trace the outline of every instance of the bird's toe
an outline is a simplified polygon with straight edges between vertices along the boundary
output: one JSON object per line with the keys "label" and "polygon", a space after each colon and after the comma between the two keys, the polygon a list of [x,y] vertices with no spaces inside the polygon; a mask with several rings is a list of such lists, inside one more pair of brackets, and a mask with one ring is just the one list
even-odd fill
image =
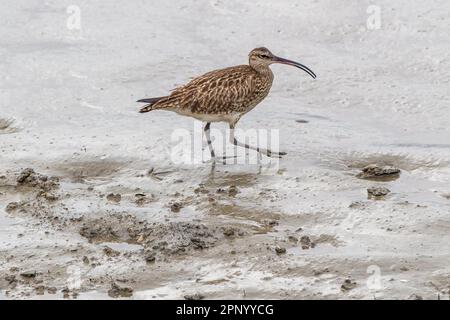
{"label": "bird's toe", "polygon": [[274,152],[269,151],[266,155],[269,157],[273,158],[277,158],[281,159],[282,157],[283,156],[287,154],[286,152]]}

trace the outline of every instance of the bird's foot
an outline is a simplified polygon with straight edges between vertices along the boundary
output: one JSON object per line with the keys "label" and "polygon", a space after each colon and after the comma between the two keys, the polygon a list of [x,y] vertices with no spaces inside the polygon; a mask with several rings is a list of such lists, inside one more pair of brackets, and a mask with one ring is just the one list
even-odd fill
{"label": "bird's foot", "polygon": [[237,155],[232,155],[234,156],[215,156],[210,158],[209,160],[203,161],[203,163],[214,163],[214,164],[218,162],[219,163],[226,164],[226,160],[229,159],[237,158]]}
{"label": "bird's foot", "polygon": [[217,157],[216,158],[217,160],[222,162],[225,166],[226,163],[226,160],[229,159],[236,159],[237,157],[237,155],[227,156],[223,155],[225,156]]}
{"label": "bird's foot", "polygon": [[234,155],[230,156],[225,156],[219,157],[217,158],[223,160],[237,158],[237,155]]}
{"label": "bird's foot", "polygon": [[277,158],[281,159],[282,157],[283,156],[287,154],[286,152],[273,152],[269,150],[264,154],[267,155],[269,157],[273,158]]}

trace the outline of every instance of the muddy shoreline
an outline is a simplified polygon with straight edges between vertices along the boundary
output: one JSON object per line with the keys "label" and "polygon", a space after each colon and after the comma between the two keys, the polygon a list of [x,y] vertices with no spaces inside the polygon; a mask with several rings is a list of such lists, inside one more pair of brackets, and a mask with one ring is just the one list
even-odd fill
{"label": "muddy shoreline", "polygon": [[[267,187],[276,179],[291,181],[288,177],[240,173],[220,172],[187,189],[179,182],[181,173],[171,172],[156,180],[146,175],[133,174],[134,178],[156,186],[172,185],[177,187],[167,193],[156,193],[141,187],[131,188],[112,182],[119,176],[121,180],[131,173],[112,170],[109,174],[96,175],[95,166],[103,166],[99,163],[86,163],[83,180],[70,175],[45,175],[31,168],[2,172],[0,201],[8,219],[24,221],[23,231],[11,234],[8,248],[1,251],[7,257],[0,270],[1,286],[5,298],[47,297],[72,299],[93,297],[150,299],[161,298],[229,298],[226,287],[240,287],[239,276],[247,274],[241,281],[246,284],[254,273],[260,276],[258,281],[269,282],[286,278],[301,279],[302,288],[276,289],[260,292],[242,286],[241,298],[277,297],[282,298],[365,298],[384,290],[367,288],[365,269],[378,262],[365,262],[329,254],[357,245],[345,234],[351,230],[338,228],[329,233],[320,231],[316,226],[331,218],[337,226],[346,221],[321,214],[287,212],[267,203],[282,203],[289,195]],[[384,185],[400,178],[398,170],[384,170],[388,177],[395,173],[396,179],[381,179],[383,165],[377,171],[372,164],[370,169],[376,173],[375,182],[369,177],[367,167],[352,170],[352,180],[356,183],[361,180],[361,194],[366,183]],[[392,200],[384,196],[371,196],[368,187],[369,197],[348,203],[348,212],[359,212],[363,217],[376,209],[377,204]],[[426,210],[426,206],[395,201],[396,212]],[[399,264],[393,262],[388,271],[399,277],[411,269],[409,262]],[[394,229],[392,221],[378,222],[386,233],[400,232],[405,226]],[[36,237],[36,232],[41,236],[25,249],[11,243]],[[195,290],[182,284],[174,293],[166,290],[179,282],[196,282]],[[398,297],[405,298],[414,295],[436,298],[414,289]],[[436,283],[435,295],[446,297],[445,284]],[[67,240],[62,244],[52,244],[52,238],[61,236]],[[155,216],[145,213],[156,207],[158,212]],[[253,189],[258,185],[260,191],[254,194]],[[326,284],[328,289],[317,290]],[[389,281],[398,281],[394,275]],[[202,276],[204,268],[210,269]],[[204,264],[214,263],[210,268]],[[239,268],[235,274],[229,272]]]}
{"label": "muddy shoreline", "polygon": [[[81,23],[79,31],[68,28],[68,4],[58,1],[0,1],[4,23],[0,31],[0,161],[0,299],[204,299],[241,298],[246,299],[449,299],[450,279],[450,162],[448,89],[450,85],[448,47],[450,2],[407,0],[350,3],[344,6],[331,0],[277,1],[128,1],[112,0],[80,2]],[[170,90],[207,71],[247,63],[250,50],[264,45],[274,53],[309,66],[318,76],[314,81],[300,70],[273,64],[274,82],[269,96],[240,120],[237,128],[279,137],[279,150],[288,153],[278,164],[264,157],[263,170],[255,164],[217,164],[217,172],[211,176],[208,145],[201,143],[202,123],[163,110],[140,114],[136,99],[167,95]],[[226,124],[213,124],[211,133],[216,154],[234,153],[226,134]],[[369,29],[370,9],[380,7],[381,28]],[[181,143],[175,138],[181,133],[187,139]],[[245,141],[245,135],[236,131],[238,140]]]}

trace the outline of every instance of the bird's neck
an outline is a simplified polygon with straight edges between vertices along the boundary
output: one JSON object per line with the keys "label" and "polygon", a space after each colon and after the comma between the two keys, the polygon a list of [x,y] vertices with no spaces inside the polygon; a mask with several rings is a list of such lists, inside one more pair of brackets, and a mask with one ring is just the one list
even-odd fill
{"label": "bird's neck", "polygon": [[265,64],[251,64],[251,67],[259,74],[266,77],[273,78],[273,74],[269,66]]}

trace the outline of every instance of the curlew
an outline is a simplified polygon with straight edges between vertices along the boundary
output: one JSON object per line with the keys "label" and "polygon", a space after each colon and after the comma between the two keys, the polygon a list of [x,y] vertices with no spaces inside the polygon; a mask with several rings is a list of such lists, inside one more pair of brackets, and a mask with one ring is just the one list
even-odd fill
{"label": "curlew", "polygon": [[297,62],[275,56],[267,48],[261,47],[252,50],[249,54],[249,65],[243,65],[212,71],[193,79],[188,83],[173,90],[170,95],[159,97],[143,99],[136,101],[148,104],[140,109],[141,113],[157,110],[168,110],[184,116],[189,116],[205,122],[204,130],[211,156],[214,162],[216,158],[210,136],[210,126],[212,122],[228,122],[230,130],[230,142],[236,146],[254,150],[270,157],[280,157],[286,154],[285,152],[273,152],[269,149],[254,147],[238,141],[234,135],[234,128],[242,116],[250,111],[268,95],[274,78],[270,65],[276,63],[290,65],[301,69],[308,73],[311,77],[316,78],[316,74],[307,67]]}

